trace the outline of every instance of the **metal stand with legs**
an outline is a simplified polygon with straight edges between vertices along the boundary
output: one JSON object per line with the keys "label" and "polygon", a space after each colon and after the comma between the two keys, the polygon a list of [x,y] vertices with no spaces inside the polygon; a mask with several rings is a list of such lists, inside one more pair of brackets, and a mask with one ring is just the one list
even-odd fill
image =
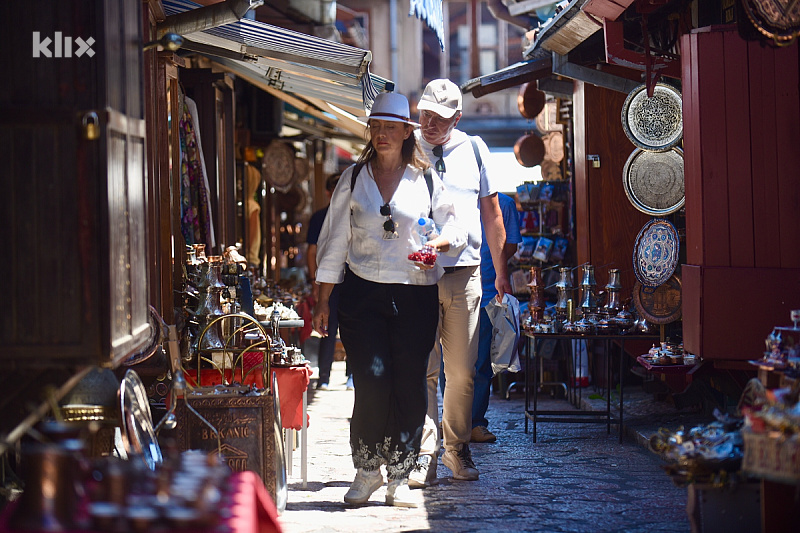
{"label": "metal stand with legs", "polygon": [[[623,432],[623,386],[625,353],[624,346],[627,339],[644,340],[655,340],[659,336],[629,335],[596,335],[526,334],[525,345],[525,432],[528,433],[528,420],[532,421],[533,443],[537,441],[537,422],[570,423],[606,423],[608,435],[612,423],[617,424],[619,431],[619,441],[622,442]],[[540,386],[554,383],[540,383],[542,371],[542,359],[536,352],[536,337],[564,340],[582,340],[586,342],[588,351],[589,341],[602,341],[608,358],[606,366],[605,393],[606,402],[605,410],[599,411],[567,410],[541,410],[538,404],[538,394]],[[611,394],[614,387],[613,378],[613,369],[611,349],[612,341],[619,341],[621,346],[619,369],[619,397],[618,416],[611,412]],[[569,387],[565,386],[565,391],[571,391],[566,398],[573,406],[580,407],[582,402],[582,393],[579,387],[575,387],[571,382]],[[574,363],[574,355],[568,356],[568,380],[573,373],[571,368]]]}

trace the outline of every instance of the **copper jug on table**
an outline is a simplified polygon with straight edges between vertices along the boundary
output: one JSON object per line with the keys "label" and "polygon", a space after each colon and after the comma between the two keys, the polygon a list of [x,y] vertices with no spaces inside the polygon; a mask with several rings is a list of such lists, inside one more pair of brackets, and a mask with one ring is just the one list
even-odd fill
{"label": "copper jug on table", "polygon": [[531,293],[529,305],[532,322],[537,322],[543,319],[545,306],[544,287],[541,271],[541,267],[534,266],[530,268],[530,282],[528,283]]}

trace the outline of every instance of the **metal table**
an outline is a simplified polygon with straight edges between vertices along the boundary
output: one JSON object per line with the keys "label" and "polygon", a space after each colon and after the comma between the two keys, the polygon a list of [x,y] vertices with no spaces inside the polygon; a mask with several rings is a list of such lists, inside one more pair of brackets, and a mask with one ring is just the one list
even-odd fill
{"label": "metal table", "polygon": [[[622,443],[623,431],[623,385],[625,353],[624,345],[626,340],[658,341],[660,336],[635,334],[625,335],[606,335],[525,333],[526,366],[524,371],[525,375],[525,433],[528,433],[528,420],[532,421],[533,443],[537,441],[537,422],[574,423],[606,423],[609,435],[611,423],[617,424],[619,429],[619,439]],[[588,342],[600,341],[604,343],[605,353],[609,354],[605,389],[606,407],[605,411],[541,410],[538,406],[538,391],[540,384],[540,358],[536,350],[536,340],[540,339],[581,340]],[[615,417],[611,411],[611,392],[613,388],[613,367],[610,351],[611,341],[619,341],[621,348],[619,367],[619,415]],[[568,357],[568,383],[565,388],[568,401],[575,405],[579,406],[582,394],[579,388],[577,394],[573,387],[572,376],[573,356]],[[536,387],[531,400],[531,385]],[[533,375],[531,384],[531,368]]]}

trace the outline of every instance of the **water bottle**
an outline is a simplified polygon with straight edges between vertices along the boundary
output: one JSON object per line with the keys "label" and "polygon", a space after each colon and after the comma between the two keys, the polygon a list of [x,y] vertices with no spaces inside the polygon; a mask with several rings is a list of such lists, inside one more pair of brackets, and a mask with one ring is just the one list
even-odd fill
{"label": "water bottle", "polygon": [[422,245],[425,245],[428,241],[433,239],[438,235],[434,221],[430,218],[426,217],[419,217],[417,227],[417,232],[419,233]]}

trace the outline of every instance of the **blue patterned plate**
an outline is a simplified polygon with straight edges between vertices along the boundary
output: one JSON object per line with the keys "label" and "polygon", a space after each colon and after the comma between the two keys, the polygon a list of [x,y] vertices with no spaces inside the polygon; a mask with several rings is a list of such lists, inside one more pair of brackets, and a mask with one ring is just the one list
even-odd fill
{"label": "blue patterned plate", "polygon": [[650,287],[658,287],[667,281],[673,274],[677,266],[680,246],[678,233],[673,225],[665,219],[652,219],[646,223],[640,231],[635,241],[633,255],[633,264],[636,277],[643,286]]}

